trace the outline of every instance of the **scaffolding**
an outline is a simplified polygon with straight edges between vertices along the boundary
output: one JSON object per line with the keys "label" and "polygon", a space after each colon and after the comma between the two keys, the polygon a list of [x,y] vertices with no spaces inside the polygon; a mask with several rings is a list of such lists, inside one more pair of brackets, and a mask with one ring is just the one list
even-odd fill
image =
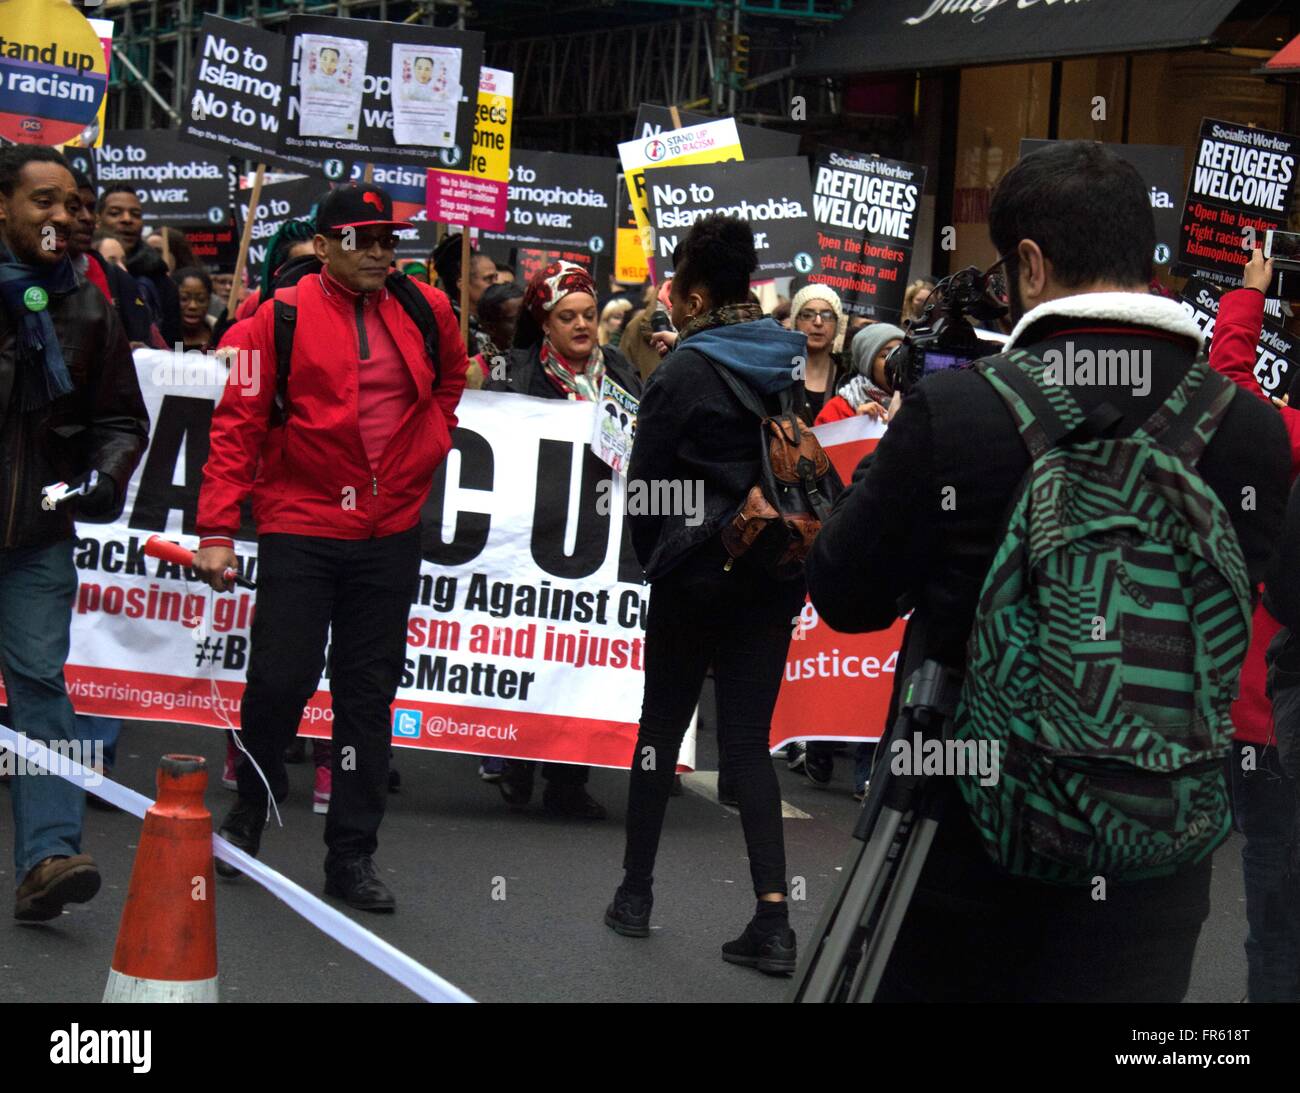
{"label": "scaffolding", "polygon": [[589,0],[337,0],[327,3],[304,0],[106,0],[96,13],[115,22],[114,53],[107,119],[113,128],[167,128],[184,114],[201,21],[207,13],[275,30],[297,13],[480,29],[485,33],[487,63],[516,73],[515,140],[523,147],[609,154],[615,142],[628,138],[640,102],[679,106],[763,124],[789,123],[796,95],[802,103],[801,126],[834,116],[837,104],[834,81],[795,82],[799,34],[843,15],[849,0]]}

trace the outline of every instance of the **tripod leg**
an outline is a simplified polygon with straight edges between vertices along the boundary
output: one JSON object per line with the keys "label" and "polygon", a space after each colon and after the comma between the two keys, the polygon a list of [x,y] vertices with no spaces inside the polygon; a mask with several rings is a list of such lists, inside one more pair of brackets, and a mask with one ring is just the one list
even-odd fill
{"label": "tripod leg", "polygon": [[903,850],[893,884],[889,889],[879,921],[873,932],[849,995],[853,1001],[873,1001],[888,963],[938,827],[938,819],[928,816],[914,822],[914,829]]}
{"label": "tripod leg", "polygon": [[851,875],[846,874],[838,901],[823,940],[810,955],[808,967],[796,989],[796,996],[805,1001],[828,1001],[835,997],[847,957],[862,922],[873,913],[884,893],[891,850],[903,816],[892,809],[884,809]]}
{"label": "tripod leg", "polygon": [[871,933],[861,973],[854,985],[851,997],[857,1000],[874,1000],[929,854],[944,809],[946,797],[944,783],[926,779],[915,799],[916,809],[908,818],[910,837],[902,847],[891,887],[879,918],[871,924]]}

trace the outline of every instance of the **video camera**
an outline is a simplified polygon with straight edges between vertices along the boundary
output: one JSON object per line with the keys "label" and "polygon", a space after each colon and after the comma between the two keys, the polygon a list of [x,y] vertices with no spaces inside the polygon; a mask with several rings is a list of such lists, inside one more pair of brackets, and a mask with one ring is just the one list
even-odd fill
{"label": "video camera", "polygon": [[894,389],[905,394],[923,377],[934,372],[965,366],[996,351],[996,347],[979,337],[970,319],[988,322],[1007,314],[1005,283],[986,275],[973,265],[947,277],[934,288],[924,311],[902,342],[890,353],[885,364],[886,373]]}

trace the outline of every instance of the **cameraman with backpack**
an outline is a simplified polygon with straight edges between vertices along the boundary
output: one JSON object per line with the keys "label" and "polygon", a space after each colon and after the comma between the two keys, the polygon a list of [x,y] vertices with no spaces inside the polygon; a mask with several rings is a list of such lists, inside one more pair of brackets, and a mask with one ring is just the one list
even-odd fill
{"label": "cameraman with backpack", "polygon": [[[1222,768],[1232,731],[1228,711],[1249,636],[1250,596],[1262,578],[1280,532],[1290,458],[1278,415],[1208,369],[1200,354],[1203,337],[1177,303],[1148,294],[1156,236],[1148,196],[1137,172],[1099,144],[1058,143],[1024,158],[1001,180],[991,201],[990,233],[1006,270],[1012,331],[1007,354],[980,367],[939,372],[916,384],[824,526],[807,564],[811,598],[827,624],[840,631],[882,630],[913,605],[897,682],[930,657],[966,675],[956,737],[1011,736],[997,782],[977,791],[966,778],[944,780],[942,818],[876,998],[880,1001],[1179,1001],[1186,992],[1197,938],[1208,911],[1212,852],[1231,822]],[[1057,531],[1052,549],[1022,566],[1029,537],[1011,538],[1026,526]],[[1035,488],[1046,468],[1060,469],[1055,497],[1035,490],[1016,502],[1032,464]],[[1080,725],[1094,730],[1087,746],[1065,747]],[[1085,361],[1122,362],[1116,374],[1081,367]],[[1046,769],[1041,794],[1015,795]],[[1089,476],[1084,453],[1104,452]],[[1058,557],[1085,565],[1051,569]],[[1190,801],[1199,809],[1191,818],[1177,810]],[[1101,857],[1112,866],[1082,868]]]}
{"label": "cameraman with backpack", "polygon": [[[259,546],[258,584],[247,684],[241,708],[241,737],[278,803],[289,791],[283,755],[322,676],[328,636],[333,717],[332,793],[326,824],[326,892],[364,911],[393,911],[395,902],[371,861],[388,794],[390,714],[404,662],[407,618],[421,562],[419,516],[433,473],[448,453],[468,362],[453,313],[443,293],[391,271],[397,240],[391,197],[368,183],[334,189],[318,205],[313,246],[322,267],[259,308],[237,340],[253,369],[236,363],[214,414],[197,518],[201,540],[194,567],[218,591],[230,589],[241,503],[251,492]],[[238,800],[220,827],[221,835],[249,854],[257,854],[268,811],[267,788],[252,763],[238,764]],[[228,877],[236,871],[219,862],[217,870]]]}

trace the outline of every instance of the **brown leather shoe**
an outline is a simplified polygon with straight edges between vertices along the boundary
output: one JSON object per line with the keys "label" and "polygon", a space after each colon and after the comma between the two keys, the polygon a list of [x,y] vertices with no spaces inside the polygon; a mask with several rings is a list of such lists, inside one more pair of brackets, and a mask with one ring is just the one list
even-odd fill
{"label": "brown leather shoe", "polygon": [[59,917],[65,904],[87,902],[98,892],[101,882],[99,871],[89,855],[83,854],[69,857],[51,857],[43,860],[28,873],[17,891],[14,912],[15,919],[28,922],[46,921]]}

